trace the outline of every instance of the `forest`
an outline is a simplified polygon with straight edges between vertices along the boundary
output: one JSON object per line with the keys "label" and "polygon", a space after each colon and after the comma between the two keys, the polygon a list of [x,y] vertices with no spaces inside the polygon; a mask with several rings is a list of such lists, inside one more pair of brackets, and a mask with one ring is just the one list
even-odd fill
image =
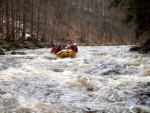
{"label": "forest", "polygon": [[0,0],[0,113],[150,113],[150,0]]}
{"label": "forest", "polygon": [[[138,22],[139,17],[137,15],[142,16],[140,13],[136,15],[135,11],[130,9],[138,8],[142,13],[145,9],[146,15],[150,14],[149,13],[149,2],[145,0],[141,4],[140,0],[134,5],[135,0],[125,2],[118,0],[0,0],[0,39],[1,47],[9,50],[13,48],[20,48],[24,47],[26,48],[45,47],[51,47],[53,44],[58,42],[67,44],[75,42],[79,45],[121,45],[138,44],[142,44],[147,40],[149,35],[147,34],[142,37],[137,35],[143,34],[138,32],[135,37],[134,29],[138,30],[136,25],[137,23],[132,22],[127,25],[123,25],[122,21],[125,17],[126,21],[132,21],[133,17],[138,19],[134,21]],[[142,17],[141,21],[146,20],[144,24],[138,26],[143,26],[148,25],[145,29],[149,29],[149,24],[146,23],[149,22],[149,16],[144,16],[144,20]],[[143,7],[148,3],[147,7]],[[108,8],[110,7],[118,7],[116,8]],[[143,29],[138,31],[145,30]],[[149,31],[146,32],[149,33]]]}

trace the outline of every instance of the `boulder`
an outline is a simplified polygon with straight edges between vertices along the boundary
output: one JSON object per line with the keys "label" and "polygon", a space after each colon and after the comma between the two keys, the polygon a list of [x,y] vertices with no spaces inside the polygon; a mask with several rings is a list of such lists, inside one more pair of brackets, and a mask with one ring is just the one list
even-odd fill
{"label": "boulder", "polygon": [[133,46],[135,47],[132,47],[128,50],[131,51],[138,51],[142,48],[138,46]]}
{"label": "boulder", "polygon": [[0,55],[5,55],[5,53],[3,49],[1,47],[0,49]]}
{"label": "boulder", "polygon": [[28,54],[24,52],[20,52],[13,51],[12,50],[11,55],[21,54],[19,55],[24,55]]}

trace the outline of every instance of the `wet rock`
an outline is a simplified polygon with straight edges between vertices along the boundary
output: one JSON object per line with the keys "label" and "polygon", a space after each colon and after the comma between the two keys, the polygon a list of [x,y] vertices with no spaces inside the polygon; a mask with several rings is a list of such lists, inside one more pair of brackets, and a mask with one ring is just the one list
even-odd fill
{"label": "wet rock", "polygon": [[5,53],[3,49],[1,47],[0,49],[0,55],[5,55]]}
{"label": "wet rock", "polygon": [[141,47],[137,46],[133,46],[135,47],[132,47],[128,50],[131,51],[137,51],[141,49]]}
{"label": "wet rock", "polygon": [[101,75],[119,75],[120,74],[118,70],[109,70],[102,72]]}
{"label": "wet rock", "polygon": [[63,72],[65,70],[61,69],[53,69],[54,72]]}
{"label": "wet rock", "polygon": [[2,95],[7,93],[5,92],[0,90],[0,94],[2,94]]}
{"label": "wet rock", "polygon": [[150,52],[150,46],[143,46],[145,47],[141,47],[140,51],[139,49],[138,51],[139,53],[144,54]]}
{"label": "wet rock", "polygon": [[17,54],[24,55],[28,53],[23,52],[19,52],[13,51],[12,50],[11,55],[15,55]]}
{"label": "wet rock", "polygon": [[135,108],[137,111],[137,113],[150,113],[150,108],[145,106],[137,105],[136,104]]}
{"label": "wet rock", "polygon": [[138,104],[142,105],[146,105],[150,106],[150,100],[149,102],[150,98],[150,92],[143,92],[139,93],[139,94],[138,98],[139,96]]}
{"label": "wet rock", "polygon": [[84,108],[84,111],[87,113],[96,113],[96,110],[89,108]]}
{"label": "wet rock", "polygon": [[12,50],[11,55],[16,55],[16,53],[17,52],[13,51]]}
{"label": "wet rock", "polygon": [[141,54],[144,54],[150,52],[150,46],[141,46],[143,47],[137,46],[133,46],[135,47],[132,47],[128,50],[131,51],[136,51]]}

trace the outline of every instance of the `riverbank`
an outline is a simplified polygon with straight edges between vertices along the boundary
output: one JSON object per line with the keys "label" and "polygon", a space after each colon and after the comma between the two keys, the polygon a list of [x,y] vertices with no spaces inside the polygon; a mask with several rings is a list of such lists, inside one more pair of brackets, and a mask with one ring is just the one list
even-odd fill
{"label": "riverbank", "polygon": [[[53,44],[47,42],[43,42],[39,41],[36,39],[29,38],[29,39],[23,42],[18,42],[20,41],[14,42],[7,42],[4,40],[0,39],[0,55],[5,55],[5,52],[8,51],[12,51],[11,55],[12,54],[26,54],[21,52],[19,53],[15,52],[15,50],[22,49],[35,49],[44,48],[48,48],[52,47]],[[130,51],[135,51],[141,54],[145,54],[150,52],[150,46],[149,44],[145,46],[140,46],[134,45],[136,46],[130,46],[132,47],[128,50]],[[77,42],[77,45],[80,46],[114,46],[112,45],[116,46],[116,44],[102,44],[86,43],[81,43]]]}
{"label": "riverbank", "polygon": [[16,54],[15,53],[14,51],[20,49],[37,49],[46,47],[50,47],[53,45],[49,44],[48,44],[44,42],[39,41],[35,39],[33,40],[34,39],[30,40],[29,40],[22,42],[16,41],[18,42],[7,42],[4,40],[0,40],[0,55],[5,55],[5,52],[8,51],[12,51],[12,54]]}

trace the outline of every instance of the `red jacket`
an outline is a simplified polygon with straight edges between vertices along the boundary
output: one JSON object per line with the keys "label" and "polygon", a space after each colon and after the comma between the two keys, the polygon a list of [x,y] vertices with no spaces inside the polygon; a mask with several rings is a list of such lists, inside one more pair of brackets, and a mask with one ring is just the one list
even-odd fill
{"label": "red jacket", "polygon": [[74,45],[70,45],[67,49],[70,49],[74,51],[75,53],[76,51],[76,47]]}
{"label": "red jacket", "polygon": [[60,47],[61,47],[59,44],[58,46],[54,46],[51,50],[52,51],[50,52],[55,54],[60,51]]}
{"label": "red jacket", "polygon": [[51,53],[54,53],[55,49],[56,51],[57,46],[55,46],[51,49]]}

